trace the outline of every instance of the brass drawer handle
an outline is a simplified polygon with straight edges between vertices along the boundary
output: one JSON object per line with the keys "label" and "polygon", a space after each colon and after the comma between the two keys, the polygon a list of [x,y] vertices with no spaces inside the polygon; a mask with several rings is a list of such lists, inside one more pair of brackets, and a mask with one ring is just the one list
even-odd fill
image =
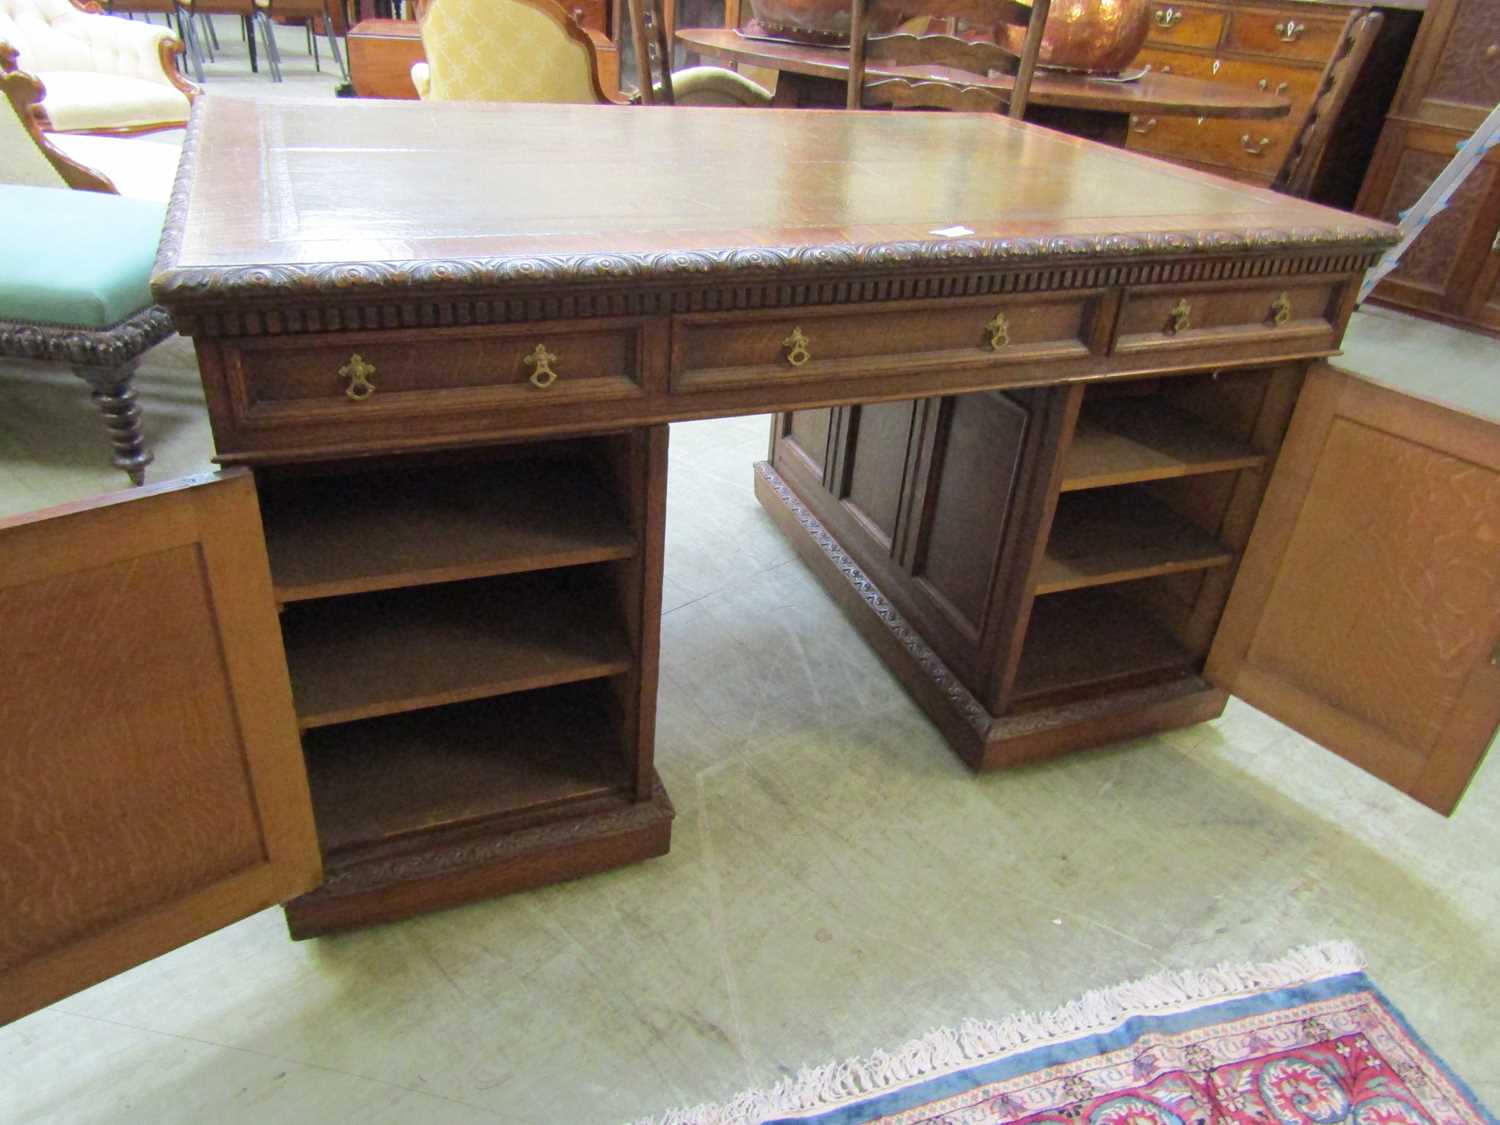
{"label": "brass drawer handle", "polygon": [[524,363],[533,369],[528,381],[539,389],[547,389],[558,379],[558,373],[550,366],[558,360],[558,356],[548,350],[544,344],[538,343],[530,354],[524,357]]}
{"label": "brass drawer handle", "polygon": [[1135,133],[1144,135],[1151,132],[1157,125],[1157,119],[1151,117],[1142,123],[1136,123],[1140,120],[1136,117],[1132,115],[1131,120],[1131,131]]}
{"label": "brass drawer handle", "polygon": [[[1282,81],[1275,88],[1274,93],[1279,96],[1286,94],[1289,87],[1288,81]],[[1262,78],[1257,82],[1258,88],[1261,92],[1267,92],[1270,88],[1269,78]]]}
{"label": "brass drawer handle", "polygon": [[1307,25],[1298,23],[1294,20],[1287,20],[1275,25],[1276,34],[1281,41],[1290,43],[1298,40],[1307,29]]}
{"label": "brass drawer handle", "polygon": [[1169,336],[1188,330],[1191,325],[1191,304],[1185,299],[1179,299],[1169,313],[1169,320],[1164,330]]}
{"label": "brass drawer handle", "polygon": [[788,349],[786,359],[793,367],[799,367],[806,363],[811,357],[808,339],[799,326],[793,328],[792,332],[782,341],[782,346]]}
{"label": "brass drawer handle", "polygon": [[376,373],[375,366],[364,361],[361,355],[354,353],[346,364],[338,368],[338,375],[349,382],[344,394],[353,401],[363,401],[372,395],[376,389],[375,385],[369,380],[369,376]]}
{"label": "brass drawer handle", "polygon": [[984,325],[984,330],[989,334],[988,345],[991,350],[999,350],[1010,343],[1008,322],[1003,313],[998,313]]}
{"label": "brass drawer handle", "polygon": [[1263,155],[1272,140],[1268,137],[1262,136],[1257,144],[1252,144],[1251,134],[1247,133],[1240,138],[1240,143],[1243,151],[1250,155],[1257,156]]}
{"label": "brass drawer handle", "polygon": [[1292,312],[1292,306],[1287,292],[1283,291],[1276,297],[1271,306],[1270,318],[1276,327],[1284,326],[1291,318]]}
{"label": "brass drawer handle", "polygon": [[1165,74],[1170,74],[1174,73],[1172,65],[1165,65],[1160,68],[1160,73]]}
{"label": "brass drawer handle", "polygon": [[1158,27],[1169,30],[1178,25],[1183,18],[1184,14],[1181,10],[1170,7],[1155,10],[1153,14],[1153,21]]}

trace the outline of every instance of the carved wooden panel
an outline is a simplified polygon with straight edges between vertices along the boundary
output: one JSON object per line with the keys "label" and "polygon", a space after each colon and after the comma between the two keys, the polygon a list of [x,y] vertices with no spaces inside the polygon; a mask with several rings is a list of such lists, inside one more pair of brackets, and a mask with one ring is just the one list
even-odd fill
{"label": "carved wooden panel", "polygon": [[819,410],[799,411],[784,416],[786,444],[797,452],[805,460],[807,469],[818,479],[823,479],[827,464],[831,422],[833,411],[827,408]]}
{"label": "carved wooden panel", "polygon": [[1391,392],[1326,368],[1310,376],[1209,662],[1209,677],[1439,811],[1451,811],[1500,722],[1500,669],[1490,659],[1500,641],[1500,427]]}
{"label": "carved wooden panel", "polygon": [[922,532],[917,544],[912,572],[965,635],[978,638],[1016,483],[1030,411],[1006,393],[959,396],[945,400],[930,475],[932,491],[925,500]]}
{"label": "carved wooden panel", "polygon": [[1440,59],[1427,92],[1428,97],[1488,111],[1500,98],[1500,6],[1492,0],[1457,0],[1450,32],[1443,46]]}
{"label": "carved wooden panel", "polygon": [[895,537],[904,495],[916,402],[906,402],[863,405],[849,408],[851,437],[841,470],[840,500],[885,549],[890,550]]}
{"label": "carved wooden panel", "polygon": [[247,474],[189,489],[177,484],[74,507],[52,517],[0,523],[0,748],[0,855],[0,1021],[17,1016],[315,884],[320,874],[317,847],[251,481]]}

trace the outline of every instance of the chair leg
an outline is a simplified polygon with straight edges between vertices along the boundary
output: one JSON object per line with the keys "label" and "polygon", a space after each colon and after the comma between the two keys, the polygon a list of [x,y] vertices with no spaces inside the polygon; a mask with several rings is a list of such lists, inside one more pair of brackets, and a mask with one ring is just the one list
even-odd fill
{"label": "chair leg", "polygon": [[153,454],[145,447],[139,406],[132,380],[139,360],[133,360],[115,367],[98,367],[75,365],[73,371],[90,386],[93,399],[103,415],[114,450],[112,464],[126,472],[134,485],[144,484],[146,466],[152,462]]}
{"label": "chair leg", "polygon": [[208,13],[201,13],[203,21],[208,30],[208,36],[211,48],[214,52],[222,48],[221,47],[212,18]]}
{"label": "chair leg", "polygon": [[350,80],[350,73],[340,50],[335,26],[331,18],[331,12],[328,0],[324,0],[323,9],[324,27],[328,40],[330,51],[344,81]]}
{"label": "chair leg", "polygon": [[205,80],[202,52],[194,23],[193,14],[178,5],[177,9],[180,34],[185,46],[189,62],[196,82],[201,85]]}
{"label": "chair leg", "polygon": [[216,52],[219,47],[210,17],[205,13],[197,13],[196,22],[200,46],[206,53],[209,61],[216,61]]}
{"label": "chair leg", "polygon": [[283,80],[281,71],[279,49],[275,37],[273,25],[268,15],[262,11],[257,11],[254,19],[260,28],[265,49],[266,58],[273,82],[279,83]]}
{"label": "chair leg", "polygon": [[321,73],[321,63],[318,42],[318,38],[314,32],[313,21],[309,20],[305,25],[309,51],[313,58],[316,72]]}

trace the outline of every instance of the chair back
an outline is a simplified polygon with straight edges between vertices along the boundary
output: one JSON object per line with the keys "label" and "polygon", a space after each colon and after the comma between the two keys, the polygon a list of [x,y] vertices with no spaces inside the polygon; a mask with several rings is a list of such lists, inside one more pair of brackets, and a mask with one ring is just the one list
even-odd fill
{"label": "chair back", "polygon": [[659,0],[628,0],[641,105],[676,104],[671,71],[672,52],[665,25],[659,9]]}
{"label": "chair back", "polygon": [[1339,120],[1355,83],[1369,56],[1384,20],[1382,13],[1365,10],[1352,13],[1345,24],[1339,45],[1323,71],[1314,100],[1271,186],[1274,190],[1301,198],[1308,196],[1326,155],[1334,124]]}
{"label": "chair back", "polygon": [[95,48],[87,20],[93,18],[68,0],[0,0],[0,42],[7,42],[20,53],[28,71],[69,70],[98,70],[94,60]]}
{"label": "chair back", "polygon": [[437,0],[428,7],[421,24],[421,35],[430,75],[429,100],[579,103],[589,104],[610,102],[598,83],[595,47],[585,31],[554,0]]}
{"label": "chair back", "polygon": [[[1027,28],[1020,56],[997,42],[967,39],[951,33],[868,33],[863,0],[854,0],[851,15],[850,56],[847,103],[850,110],[873,104],[993,112],[1006,105],[1009,116],[1018,120],[1024,115],[1051,0],[1034,0],[1029,6],[1016,0],[928,0],[915,11],[903,3],[903,13],[909,15],[939,15],[997,29],[1006,24]],[[915,80],[899,78],[866,79],[867,66],[872,63],[886,66],[943,67],[945,76]],[[983,77],[996,73],[1016,75],[1010,91],[967,81],[964,76]]]}

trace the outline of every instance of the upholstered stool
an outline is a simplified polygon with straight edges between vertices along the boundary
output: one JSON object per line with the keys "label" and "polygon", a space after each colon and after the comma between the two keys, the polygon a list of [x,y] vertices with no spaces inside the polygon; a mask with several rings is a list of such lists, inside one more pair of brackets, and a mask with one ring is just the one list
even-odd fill
{"label": "upholstered stool", "polygon": [[152,456],[145,448],[132,379],[142,353],[174,331],[169,315],[153,304],[148,284],[164,219],[165,204],[90,191],[0,184],[0,245],[6,248],[0,263],[0,356],[29,358],[66,364],[92,387],[93,398],[103,413],[114,447],[113,463],[140,485]]}

